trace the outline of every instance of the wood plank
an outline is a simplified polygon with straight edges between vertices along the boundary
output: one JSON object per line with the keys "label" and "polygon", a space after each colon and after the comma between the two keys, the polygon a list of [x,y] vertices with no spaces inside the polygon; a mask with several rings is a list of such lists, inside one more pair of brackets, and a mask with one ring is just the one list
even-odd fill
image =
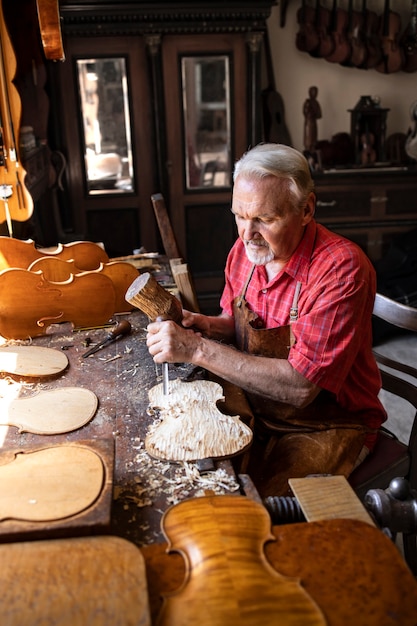
{"label": "wood plank", "polygon": [[371,525],[375,525],[372,519],[352,489],[344,476],[311,476],[313,477],[288,479],[290,486],[299,503],[307,521],[314,521],[329,520],[338,518],[353,519],[360,520]]}
{"label": "wood plank", "polygon": [[196,293],[188,266],[188,264],[181,262],[181,259],[172,259],[170,263],[172,274],[178,289],[183,306],[186,309],[193,312],[200,312],[199,306]]}
{"label": "wood plank", "polygon": [[143,557],[137,547],[122,538],[105,536],[15,543],[0,546],[0,586],[2,590],[0,604],[2,624],[9,626],[34,626],[40,624],[44,626],[105,626],[149,626],[150,622],[146,577]]}

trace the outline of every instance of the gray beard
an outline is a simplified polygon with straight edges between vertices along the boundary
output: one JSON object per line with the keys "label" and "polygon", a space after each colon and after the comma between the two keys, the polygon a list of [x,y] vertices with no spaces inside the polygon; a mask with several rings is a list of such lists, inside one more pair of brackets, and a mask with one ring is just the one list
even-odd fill
{"label": "gray beard", "polygon": [[248,245],[245,241],[245,250],[247,257],[251,263],[258,265],[265,265],[270,262],[274,259],[274,255],[270,248],[266,246],[259,246],[256,250],[248,246]]}

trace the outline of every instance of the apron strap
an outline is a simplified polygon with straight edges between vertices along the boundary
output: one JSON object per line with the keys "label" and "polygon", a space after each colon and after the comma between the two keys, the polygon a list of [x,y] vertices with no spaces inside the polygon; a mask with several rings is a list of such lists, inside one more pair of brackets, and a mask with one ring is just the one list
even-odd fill
{"label": "apron strap", "polygon": [[245,298],[247,289],[254,272],[256,266],[254,263],[253,265],[243,287],[241,295],[238,298],[236,302],[236,307],[241,308],[244,298]]}
{"label": "apron strap", "polygon": [[299,295],[301,290],[302,284],[300,281],[297,281],[294,295],[292,305],[290,311],[290,348],[294,345],[296,341],[292,329],[292,323],[298,320],[298,303]]}

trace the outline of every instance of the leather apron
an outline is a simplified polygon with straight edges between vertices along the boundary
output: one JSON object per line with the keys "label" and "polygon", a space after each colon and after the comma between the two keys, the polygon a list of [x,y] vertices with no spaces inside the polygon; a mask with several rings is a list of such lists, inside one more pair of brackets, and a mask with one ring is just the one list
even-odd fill
{"label": "leather apron", "polygon": [[[291,405],[267,399],[261,396],[247,393],[247,398],[254,415],[254,441],[249,451],[242,459],[238,471],[249,474],[262,497],[289,494],[288,479],[306,476],[312,474],[336,474],[348,476],[355,465],[369,429],[365,426],[363,413],[350,413],[339,406],[331,394],[322,390],[311,404],[301,410]],[[246,291],[254,270],[253,266],[241,295],[234,302],[234,311],[237,348],[250,354],[283,359],[288,359],[289,351],[295,340],[291,326],[298,318],[298,299],[302,284],[297,282],[290,314],[290,325],[269,329],[262,328],[262,324],[257,315],[251,311],[245,299]]]}

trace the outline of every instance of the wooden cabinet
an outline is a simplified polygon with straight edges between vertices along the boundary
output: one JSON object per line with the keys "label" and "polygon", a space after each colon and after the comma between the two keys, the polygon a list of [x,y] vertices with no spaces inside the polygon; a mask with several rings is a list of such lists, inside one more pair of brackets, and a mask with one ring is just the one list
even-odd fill
{"label": "wooden cabinet", "polygon": [[[64,153],[68,163],[65,179],[66,188],[61,201],[66,203],[65,213],[71,216],[74,230],[89,239],[103,241],[111,257],[130,254],[135,247],[163,251],[150,197],[154,192],[163,194],[181,253],[190,266],[202,306],[206,310],[204,302],[217,301],[223,285],[223,272],[226,255],[235,237],[234,223],[230,210],[232,165],[248,148],[262,140],[261,102],[262,50],[266,25],[274,0],[227,0],[222,3],[209,0],[186,0],[183,4],[162,2],[145,3],[137,1],[110,3],[106,0],[61,0],[60,9],[66,63],[48,65],[54,143],[53,148]],[[103,134],[108,123],[100,123],[100,135],[96,134],[91,111],[99,93],[89,78],[105,60],[114,64],[115,59],[122,59],[126,77],[132,159],[132,172],[127,189],[111,187],[111,180],[106,180],[108,188],[101,184],[92,186],[85,164],[91,154],[94,162],[103,150]],[[80,62],[84,69],[84,86],[80,86],[79,72]],[[187,100],[192,85],[195,102]],[[91,128],[90,139],[86,140],[86,127]],[[84,102],[91,108],[84,114]]]}
{"label": "wooden cabinet", "polygon": [[387,250],[394,235],[417,227],[417,171],[415,167],[409,168],[384,168],[372,170],[355,170],[337,171],[315,175],[317,199],[316,220],[330,229],[343,235],[359,244],[372,261],[378,261]]}

